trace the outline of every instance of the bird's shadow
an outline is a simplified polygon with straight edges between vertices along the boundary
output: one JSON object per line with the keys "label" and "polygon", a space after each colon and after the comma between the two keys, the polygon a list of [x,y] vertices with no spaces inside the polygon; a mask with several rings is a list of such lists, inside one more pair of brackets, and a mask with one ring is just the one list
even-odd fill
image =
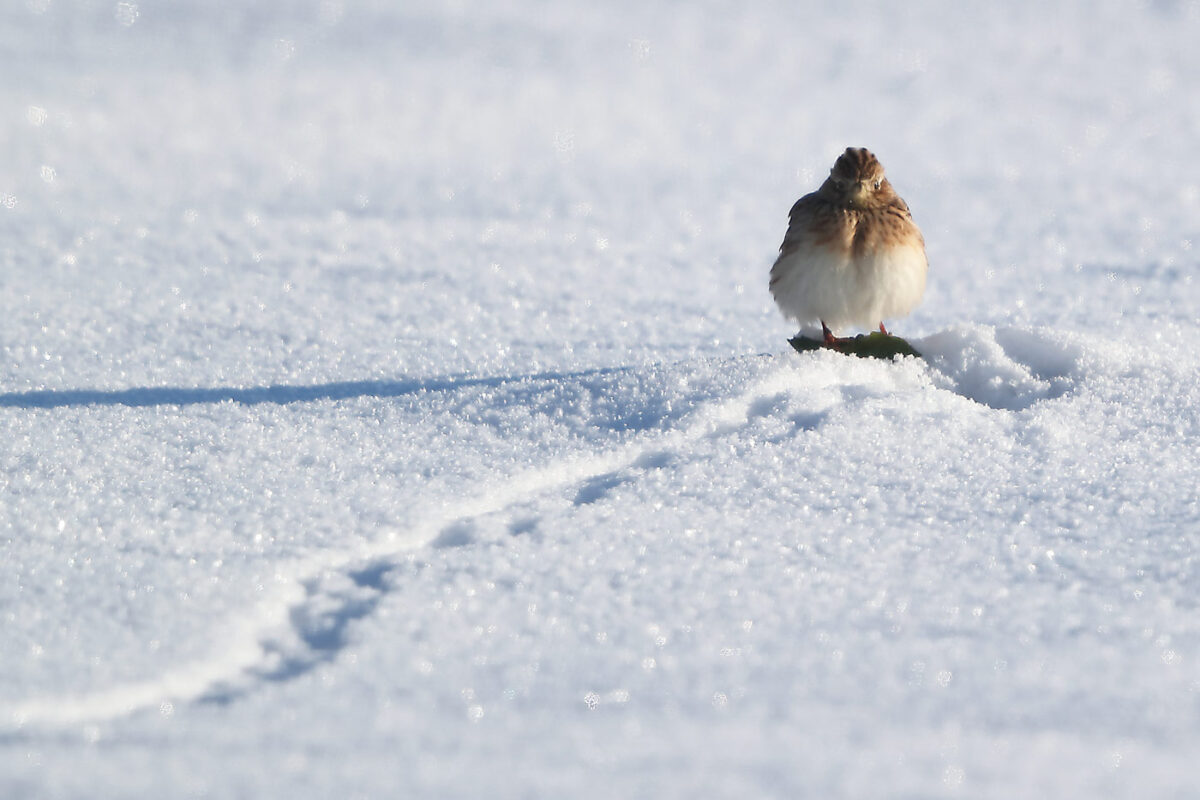
{"label": "bird's shadow", "polygon": [[513,383],[606,377],[629,371],[631,367],[605,367],[573,372],[549,372],[487,377],[461,375],[419,380],[334,382],[303,385],[274,384],[246,387],[140,387],[111,390],[80,389],[38,390],[0,394],[0,408],[53,409],[92,406],[124,406],[128,407],[183,406],[229,402],[246,405],[274,404],[281,405],[329,400],[347,400],[359,398],[397,398],[424,392],[436,392],[472,387],[499,387]]}

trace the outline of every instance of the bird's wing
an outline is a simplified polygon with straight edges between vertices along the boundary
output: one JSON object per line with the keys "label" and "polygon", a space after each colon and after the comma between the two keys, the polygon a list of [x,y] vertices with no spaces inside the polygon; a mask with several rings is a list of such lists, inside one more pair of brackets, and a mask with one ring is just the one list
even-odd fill
{"label": "bird's wing", "polygon": [[924,238],[922,233],[913,221],[912,215],[905,201],[897,195],[889,204],[887,210],[890,213],[898,216],[903,220],[904,227],[910,230],[917,240],[923,250],[925,246]]}
{"label": "bird's wing", "polygon": [[909,208],[905,201],[898,195],[896,195],[890,204],[894,207],[902,211],[905,218],[911,220],[912,216]]}
{"label": "bird's wing", "polygon": [[815,208],[818,202],[817,194],[813,192],[800,198],[793,206],[789,213],[789,226],[780,248],[779,259],[786,257],[800,247],[808,235],[811,222],[815,214]]}

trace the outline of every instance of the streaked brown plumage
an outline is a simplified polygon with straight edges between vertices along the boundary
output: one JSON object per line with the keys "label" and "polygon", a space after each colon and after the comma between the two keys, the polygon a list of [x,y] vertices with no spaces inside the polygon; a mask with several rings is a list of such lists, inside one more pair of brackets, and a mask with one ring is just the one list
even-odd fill
{"label": "streaked brown plumage", "polygon": [[923,236],[913,221],[907,204],[898,196],[884,174],[883,167],[869,150],[848,147],[835,163],[828,178],[817,191],[800,198],[790,211],[790,224],[771,272],[770,290],[782,313],[803,326],[820,323],[827,343],[837,342],[832,331],[849,326],[884,329],[883,320],[907,315],[920,302],[925,286],[927,267]]}

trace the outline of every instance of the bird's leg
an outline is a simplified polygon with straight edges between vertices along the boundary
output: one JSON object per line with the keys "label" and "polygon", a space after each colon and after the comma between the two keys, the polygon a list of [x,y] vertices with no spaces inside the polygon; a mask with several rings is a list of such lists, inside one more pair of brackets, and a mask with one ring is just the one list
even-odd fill
{"label": "bird's leg", "polygon": [[886,329],[882,320],[879,324],[879,330],[883,335],[887,336],[891,335]]}
{"label": "bird's leg", "polygon": [[835,336],[823,320],[821,322],[823,334],[823,346],[840,351],[850,340],[849,338]]}

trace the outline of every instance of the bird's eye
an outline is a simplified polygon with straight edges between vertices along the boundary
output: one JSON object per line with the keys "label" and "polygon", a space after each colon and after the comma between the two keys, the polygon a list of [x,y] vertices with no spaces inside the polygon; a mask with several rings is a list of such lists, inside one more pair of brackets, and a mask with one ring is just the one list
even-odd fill
{"label": "bird's eye", "polygon": [[878,179],[874,181],[873,186],[875,190],[876,190],[880,189],[881,185],[881,180]]}

